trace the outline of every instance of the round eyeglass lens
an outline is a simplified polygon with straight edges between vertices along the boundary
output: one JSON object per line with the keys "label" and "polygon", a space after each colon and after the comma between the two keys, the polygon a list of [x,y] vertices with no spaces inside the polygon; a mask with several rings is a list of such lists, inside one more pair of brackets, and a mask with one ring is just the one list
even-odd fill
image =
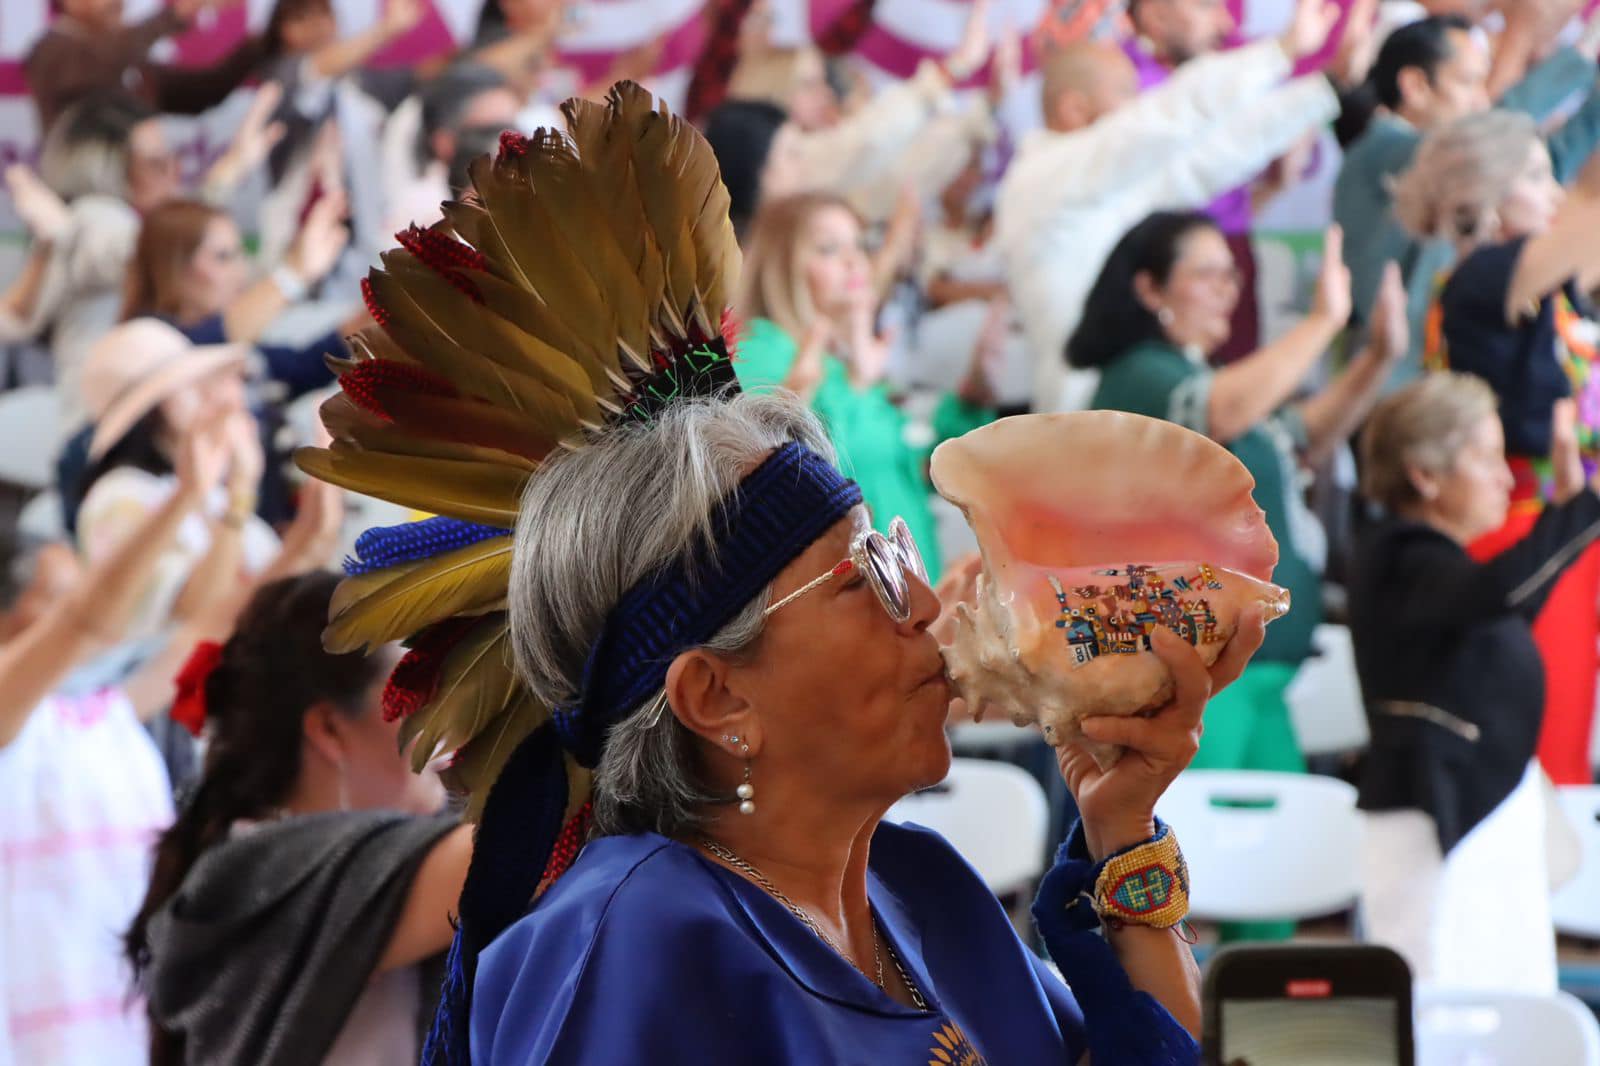
{"label": "round eyeglass lens", "polygon": [[904,622],[910,615],[909,589],[898,554],[885,537],[874,532],[867,535],[862,546],[862,552],[868,567],[868,575],[885,609],[896,622]]}
{"label": "round eyeglass lens", "polygon": [[928,575],[924,561],[907,524],[902,518],[896,517],[890,524],[889,537],[904,567],[926,582]]}

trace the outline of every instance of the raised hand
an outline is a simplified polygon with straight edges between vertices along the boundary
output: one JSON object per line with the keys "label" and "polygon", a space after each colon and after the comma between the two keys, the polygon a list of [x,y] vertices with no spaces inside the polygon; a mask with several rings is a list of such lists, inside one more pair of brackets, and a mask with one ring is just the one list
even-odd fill
{"label": "raised hand", "polygon": [[425,0],[387,0],[381,19],[381,24],[386,35],[390,37],[396,37],[408,32],[420,23],[426,12]]}
{"label": "raised hand", "polygon": [[285,134],[284,123],[271,120],[282,98],[282,87],[278,82],[268,81],[260,85],[228,147],[207,172],[205,183],[208,187],[230,189],[260,165]]}
{"label": "raised hand", "polygon": [[343,221],[347,203],[341,191],[334,190],[323,195],[310,209],[300,232],[286,255],[286,262],[305,284],[310,285],[322,279],[330,271],[349,242],[349,232]]}
{"label": "raised hand", "polygon": [[1578,428],[1579,414],[1576,400],[1570,397],[1557,399],[1552,408],[1551,433],[1551,460],[1553,475],[1553,495],[1556,502],[1565,502],[1577,494],[1584,487],[1585,475],[1580,449]]}
{"label": "raised hand", "polygon": [[999,107],[1022,80],[1022,48],[1021,37],[1014,26],[1008,24],[1001,34],[993,51],[988,92],[991,107]]}
{"label": "raised hand", "polygon": [[1310,315],[1323,319],[1336,329],[1341,329],[1347,324],[1352,310],[1351,281],[1350,272],[1343,260],[1343,234],[1341,226],[1333,225],[1325,232],[1321,267]]}
{"label": "raised hand", "polygon": [[1407,294],[1398,264],[1391,261],[1385,266],[1373,310],[1371,328],[1371,341],[1374,351],[1386,362],[1396,362],[1408,355],[1410,343],[1410,326],[1407,303]]}
{"label": "raised hand", "polygon": [[953,82],[960,82],[977,72],[989,54],[991,42],[988,26],[988,19],[991,0],[972,0],[962,36],[955,49],[946,55],[942,64],[944,70]]}
{"label": "raised hand", "polygon": [[15,211],[37,241],[50,241],[59,237],[70,224],[70,210],[57,194],[45,184],[31,168],[22,164],[13,164],[5,169],[4,180]]}
{"label": "raised hand", "polygon": [[1292,61],[1297,61],[1317,53],[1326,43],[1340,16],[1340,6],[1330,0],[1297,0],[1292,19],[1288,28],[1280,38],[1281,48]]}

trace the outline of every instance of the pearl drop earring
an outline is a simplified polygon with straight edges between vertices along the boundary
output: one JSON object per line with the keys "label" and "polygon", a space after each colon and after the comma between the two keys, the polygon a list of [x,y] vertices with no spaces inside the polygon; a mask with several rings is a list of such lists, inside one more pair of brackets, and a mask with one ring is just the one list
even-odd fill
{"label": "pearl drop earring", "polygon": [[751,763],[748,757],[749,748],[748,744],[741,744],[741,750],[746,756],[743,782],[736,788],[736,794],[740,801],[739,812],[744,815],[754,814],[755,806],[753,801],[754,789],[751,783]]}

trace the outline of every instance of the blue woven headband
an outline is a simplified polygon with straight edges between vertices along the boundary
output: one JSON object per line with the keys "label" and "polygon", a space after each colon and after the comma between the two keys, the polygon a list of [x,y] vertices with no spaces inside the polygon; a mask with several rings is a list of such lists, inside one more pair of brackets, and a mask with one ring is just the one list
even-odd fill
{"label": "blue woven headband", "polygon": [[606,730],[663,687],[668,666],[679,653],[705,642],[730,621],[795,558],[863,499],[860,489],[823,458],[794,442],[777,449],[722,502],[714,522],[715,552],[702,542],[686,559],[678,559],[640,580],[613,608],[586,661],[578,703],[557,708],[552,718],[564,745],[585,767],[596,764]]}

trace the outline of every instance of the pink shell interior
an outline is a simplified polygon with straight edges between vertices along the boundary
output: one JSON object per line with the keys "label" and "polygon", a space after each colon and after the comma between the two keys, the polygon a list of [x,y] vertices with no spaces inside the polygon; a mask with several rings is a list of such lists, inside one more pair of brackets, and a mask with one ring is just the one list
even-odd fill
{"label": "pink shell interior", "polygon": [[[962,508],[977,535],[984,560],[977,602],[958,609],[951,644],[944,650],[951,675],[971,708],[1000,710],[1020,722],[1037,721],[1053,745],[1083,738],[1077,721],[1088,714],[1136,714],[1172,698],[1170,672],[1148,648],[1149,633],[1159,624],[1187,636],[1207,663],[1215,661],[1248,605],[1260,603],[1269,621],[1288,610],[1287,593],[1269,583],[1278,548],[1251,493],[1255,483],[1241,463],[1222,446],[1173,424],[1119,412],[1086,412],[1007,418],[940,446],[933,455],[932,476],[940,493]],[[1118,757],[1116,748],[1090,746],[1104,766]],[[1098,633],[1091,648],[1084,635]]]}

